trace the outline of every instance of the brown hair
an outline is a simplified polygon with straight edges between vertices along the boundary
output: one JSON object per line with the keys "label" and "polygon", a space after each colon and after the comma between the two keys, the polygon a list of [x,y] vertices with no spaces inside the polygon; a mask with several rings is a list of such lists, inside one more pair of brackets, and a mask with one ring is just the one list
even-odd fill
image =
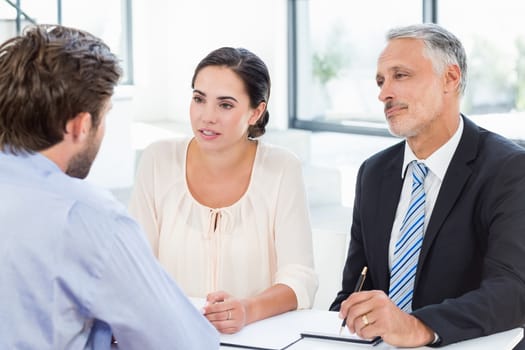
{"label": "brown hair", "polygon": [[25,30],[23,34],[7,41],[0,46],[0,149],[15,153],[19,151],[34,152],[46,149],[62,141],[67,122],[80,113],[87,112],[91,114],[93,128],[97,128],[100,121],[100,113],[113,93],[122,73],[118,60],[102,40],[84,31],[57,25],[38,25]]}

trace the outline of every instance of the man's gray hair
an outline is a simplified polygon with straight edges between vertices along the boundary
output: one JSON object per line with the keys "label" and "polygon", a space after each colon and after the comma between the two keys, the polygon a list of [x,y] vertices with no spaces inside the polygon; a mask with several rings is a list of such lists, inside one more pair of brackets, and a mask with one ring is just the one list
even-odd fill
{"label": "man's gray hair", "polygon": [[463,95],[466,85],[467,71],[466,54],[463,46],[457,37],[439,25],[431,23],[424,23],[390,29],[387,35],[387,40],[410,38],[419,39],[423,41],[425,46],[424,55],[431,60],[435,71],[439,74],[443,73],[446,66],[453,64],[459,65],[461,76],[458,91]]}

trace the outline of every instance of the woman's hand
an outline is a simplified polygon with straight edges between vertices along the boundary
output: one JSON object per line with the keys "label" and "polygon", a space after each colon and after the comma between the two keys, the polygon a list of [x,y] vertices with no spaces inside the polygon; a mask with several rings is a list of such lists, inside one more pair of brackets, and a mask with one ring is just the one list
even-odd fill
{"label": "woman's hand", "polygon": [[256,296],[244,299],[239,299],[234,297],[223,291],[214,292],[207,295],[207,303],[203,309],[204,316],[214,325],[219,332],[230,334],[237,332],[250,323],[289,311],[297,309],[297,300],[294,291],[289,287],[283,284],[276,284]]}
{"label": "woman's hand", "polygon": [[219,291],[208,294],[206,299],[208,303],[203,307],[204,315],[215,327],[219,332],[229,334],[236,333],[246,325],[247,319],[247,312],[246,307],[240,299],[235,298],[223,291]]}

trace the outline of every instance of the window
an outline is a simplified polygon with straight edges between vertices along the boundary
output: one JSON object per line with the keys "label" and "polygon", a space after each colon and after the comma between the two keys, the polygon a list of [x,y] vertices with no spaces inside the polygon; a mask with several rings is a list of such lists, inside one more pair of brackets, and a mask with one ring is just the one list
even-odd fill
{"label": "window", "polygon": [[[88,31],[104,40],[119,57],[122,61],[124,72],[122,83],[130,85],[133,81],[132,68],[131,33],[131,0],[119,0],[115,1],[95,0],[86,1],[74,0],[19,0],[18,3],[22,11],[37,23],[42,24],[49,24],[58,23]],[[17,11],[6,1],[0,0],[0,32],[2,41],[16,34],[16,23]],[[20,21],[21,29],[31,23],[21,15]],[[10,1],[13,5],[17,1]]]}
{"label": "window", "polygon": [[382,107],[377,98],[378,90],[375,80],[377,55],[384,46],[386,31],[391,27],[408,23],[422,22],[422,0],[376,1],[360,2],[357,7],[355,2],[344,0],[293,1],[292,10],[295,16],[295,58],[294,67],[296,84],[292,88],[292,126],[325,130],[347,130],[386,134]]}
{"label": "window", "polygon": [[[525,141],[525,28],[523,24],[523,13],[525,13],[525,2],[518,0],[500,0],[493,2],[439,0],[438,5],[438,22],[456,34],[463,43],[467,54],[468,71],[466,91],[462,103],[462,111],[473,118],[477,122],[488,129],[496,131],[512,139]],[[468,17],[468,21],[465,21],[465,14],[471,12],[474,7],[477,15]]]}
{"label": "window", "polygon": [[121,0],[117,1],[97,0],[84,1],[76,0],[62,0],[62,24],[69,26],[74,26],[88,31],[104,40],[119,57],[122,61],[121,63],[124,70],[123,83],[131,84],[133,82],[132,67],[131,24],[131,0]]}
{"label": "window", "polygon": [[[433,20],[438,22],[458,36],[465,46],[469,66],[466,91],[461,110],[481,125],[515,139],[525,140],[525,127],[517,128],[516,122],[524,126],[525,114],[525,28],[520,17],[525,11],[525,2],[518,0],[502,0],[495,2],[440,0],[401,0],[397,1],[377,0],[359,3],[343,0],[291,0],[290,7],[291,28],[290,45],[290,126],[297,128],[388,135],[381,104],[377,98],[379,91],[375,83],[375,74],[377,58],[385,43],[385,33],[392,27]],[[465,20],[465,14],[471,13],[475,7],[476,15]]]}

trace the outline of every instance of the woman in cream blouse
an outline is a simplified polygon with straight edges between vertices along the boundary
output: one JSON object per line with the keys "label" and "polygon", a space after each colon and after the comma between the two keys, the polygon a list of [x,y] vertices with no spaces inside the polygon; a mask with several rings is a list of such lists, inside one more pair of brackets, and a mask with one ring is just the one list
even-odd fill
{"label": "woman in cream blouse", "polygon": [[162,264],[189,296],[206,298],[208,302],[204,309],[205,316],[223,333],[234,333],[249,323],[291,310],[312,307],[318,283],[314,270],[311,231],[300,161],[288,151],[254,139],[264,134],[269,115],[266,109],[270,92],[270,79],[266,66],[257,56],[245,49],[221,48],[210,53],[197,66],[192,81],[193,94],[190,110],[193,137],[158,142],[148,147],[142,155],[130,204],[130,211],[144,227],[154,253]]}

